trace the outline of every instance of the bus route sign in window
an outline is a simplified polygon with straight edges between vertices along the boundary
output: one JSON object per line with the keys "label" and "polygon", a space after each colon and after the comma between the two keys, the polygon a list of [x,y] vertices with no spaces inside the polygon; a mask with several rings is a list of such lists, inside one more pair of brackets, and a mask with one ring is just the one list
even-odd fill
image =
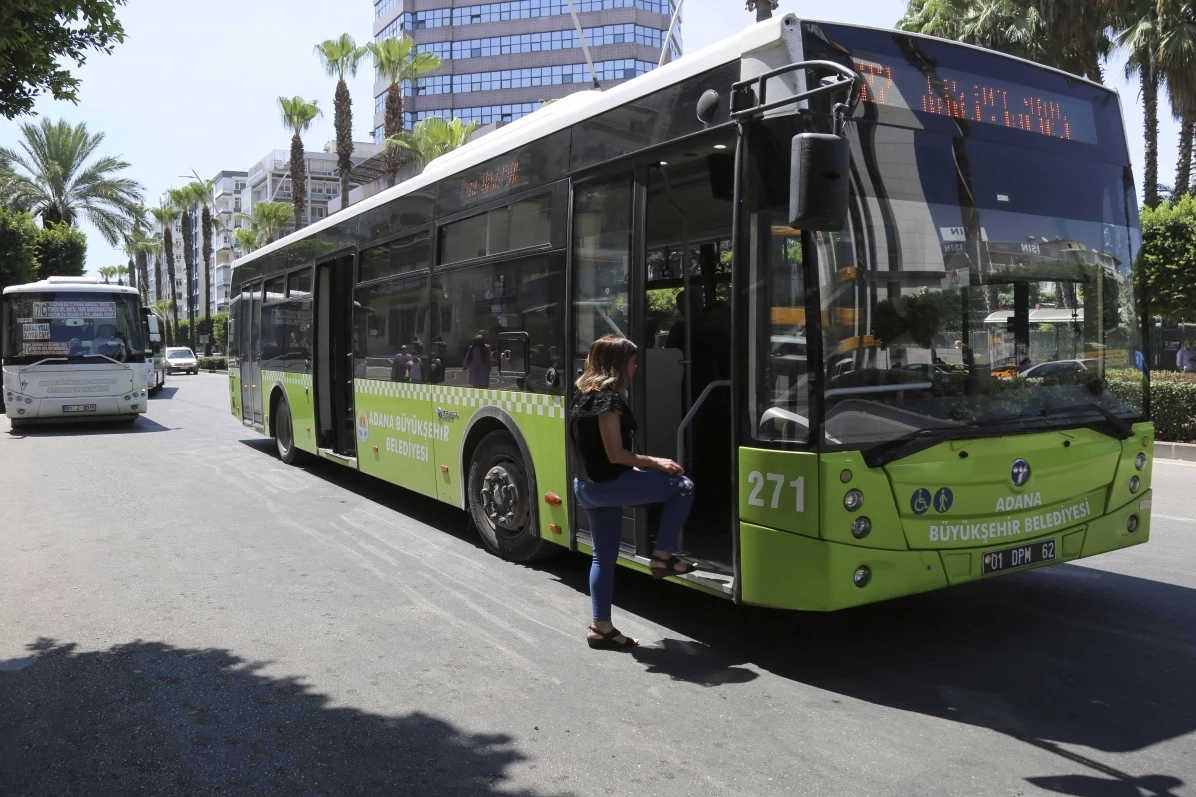
{"label": "bus route sign in window", "polygon": [[1042,89],[992,77],[985,77],[939,66],[923,71],[904,61],[857,50],[851,55],[855,68],[864,79],[861,94],[862,103],[910,110],[925,114],[950,117],[976,123],[996,125],[1065,140],[1096,144],[1098,140],[1094,113],[1090,102]]}

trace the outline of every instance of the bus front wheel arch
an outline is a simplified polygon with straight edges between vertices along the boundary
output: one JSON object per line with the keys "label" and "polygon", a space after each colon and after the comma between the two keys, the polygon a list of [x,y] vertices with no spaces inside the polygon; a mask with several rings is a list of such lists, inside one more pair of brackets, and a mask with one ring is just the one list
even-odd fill
{"label": "bus front wheel arch", "polygon": [[533,490],[534,476],[516,439],[505,427],[500,425],[479,439],[470,453],[466,490],[466,504],[474,526],[486,547],[492,553],[510,561],[526,562],[548,555],[554,546],[540,536]]}

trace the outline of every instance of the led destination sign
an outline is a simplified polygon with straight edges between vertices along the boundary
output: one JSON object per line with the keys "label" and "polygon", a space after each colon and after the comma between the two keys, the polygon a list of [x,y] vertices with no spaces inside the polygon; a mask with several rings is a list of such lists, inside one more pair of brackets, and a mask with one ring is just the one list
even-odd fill
{"label": "led destination sign", "polygon": [[863,78],[861,101],[865,104],[910,110],[924,114],[949,117],[976,123],[1001,126],[1054,138],[1091,144],[1097,144],[1096,118],[1090,102],[1021,84],[939,67],[928,75],[909,63],[855,51],[854,66]]}

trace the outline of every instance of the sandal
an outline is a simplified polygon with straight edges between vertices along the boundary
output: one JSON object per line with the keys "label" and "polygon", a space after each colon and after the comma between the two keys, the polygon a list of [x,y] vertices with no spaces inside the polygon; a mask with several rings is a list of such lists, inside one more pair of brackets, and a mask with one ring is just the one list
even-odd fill
{"label": "sandal", "polygon": [[[667,559],[656,556],[651,556],[650,561],[663,563],[664,567],[650,567],[653,578],[657,580],[673,576],[677,576],[694,572],[698,569],[697,565],[691,562],[686,561],[674,555],[670,555]],[[677,569],[677,564],[685,564],[685,569]]]}
{"label": "sandal", "polygon": [[[587,641],[590,648],[602,650],[629,650],[638,646],[638,641],[624,635],[614,627],[610,632],[603,632],[591,626],[589,630],[599,635],[602,639],[594,639],[587,636]],[[616,641],[619,636],[625,637],[623,642]]]}

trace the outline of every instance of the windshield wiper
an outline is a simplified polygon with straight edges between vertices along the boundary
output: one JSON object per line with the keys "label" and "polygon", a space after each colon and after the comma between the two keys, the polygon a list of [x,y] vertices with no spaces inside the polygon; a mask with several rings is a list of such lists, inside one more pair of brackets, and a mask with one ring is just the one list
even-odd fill
{"label": "windshield wiper", "polygon": [[973,437],[984,436],[971,427],[957,428],[948,428],[938,427],[921,429],[909,434],[883,442],[864,451],[863,456],[867,465],[872,468],[881,467],[889,463],[932,447],[944,441],[964,437]]}
{"label": "windshield wiper", "polygon": [[1064,407],[1046,408],[1039,413],[1044,417],[1069,413],[1081,410],[1095,410],[1105,418],[1116,430],[1120,439],[1128,439],[1134,437],[1135,433],[1131,424],[1125,419],[1117,415],[1107,408],[1096,402],[1089,402]]}

